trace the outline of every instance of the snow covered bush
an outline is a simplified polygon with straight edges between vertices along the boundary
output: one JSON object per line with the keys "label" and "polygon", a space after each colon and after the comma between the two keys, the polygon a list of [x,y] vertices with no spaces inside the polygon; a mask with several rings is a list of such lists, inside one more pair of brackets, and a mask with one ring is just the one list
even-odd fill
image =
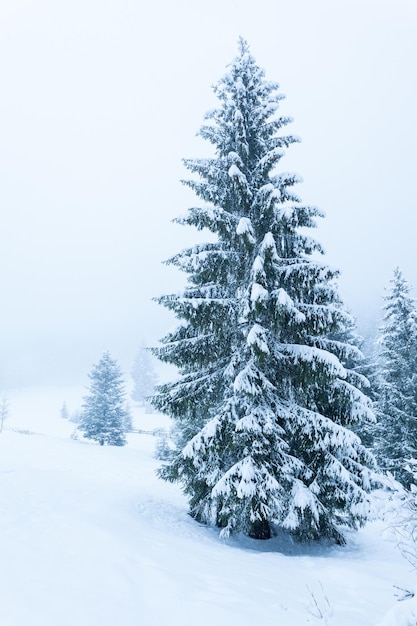
{"label": "snow covered bush", "polygon": [[125,389],[122,373],[116,361],[111,358],[110,354],[106,352],[97,364],[93,366],[89,376],[91,382],[88,396],[85,397],[81,412],[80,424],[79,429],[86,438],[94,440],[100,444],[122,446],[126,444],[125,434],[131,427],[130,416],[126,408]]}
{"label": "snow covered bush", "polygon": [[367,493],[371,486],[373,458],[350,428],[361,420],[373,420],[370,402],[360,389],[365,379],[348,366],[360,357],[359,349],[339,339],[352,321],[341,304],[334,281],[338,274],[318,260],[321,246],[306,233],[321,213],[313,206],[303,205],[292,187],[300,181],[298,175],[275,170],[288,146],[299,140],[294,136],[280,133],[292,119],[276,115],[282,96],[254,60],[245,41],[240,40],[238,56],[214,89],[220,106],[209,114],[199,133],[215,147],[215,157],[185,160],[185,165],[196,177],[185,182],[204,203],[176,221],[213,233],[216,241],[191,247],[174,256],[170,262],[188,274],[188,284],[182,294],[161,296],[158,301],[176,314],[182,323],[162,340],[162,346],[153,352],[163,361],[178,366],[181,378],[158,388],[154,406],[175,419],[179,434],[176,449],[159,473],[163,479],[180,482],[189,499],[191,514],[199,521],[216,524],[224,533],[241,532],[258,539],[269,539],[273,525],[289,530],[300,540],[324,538],[344,542],[340,526],[354,527],[365,521],[368,505]]}
{"label": "snow covered bush", "polygon": [[[404,557],[411,565],[415,577],[417,562],[417,459],[410,459],[405,470],[412,480],[409,489],[405,489],[400,482],[396,481],[390,473],[384,478],[385,486],[389,489],[390,497],[385,509],[385,513],[390,521],[390,527],[395,533],[398,547]],[[415,584],[406,589],[396,586],[398,591],[396,603],[377,626],[414,626],[417,622],[417,598]]]}
{"label": "snow covered bush", "polygon": [[394,530],[396,534],[399,547],[403,555],[409,562],[412,565],[414,572],[417,568],[417,459],[410,459],[406,464],[405,468],[412,481],[408,489],[406,488],[389,473],[385,479],[386,485],[390,490],[391,496],[391,506],[387,509],[391,519],[391,526]]}

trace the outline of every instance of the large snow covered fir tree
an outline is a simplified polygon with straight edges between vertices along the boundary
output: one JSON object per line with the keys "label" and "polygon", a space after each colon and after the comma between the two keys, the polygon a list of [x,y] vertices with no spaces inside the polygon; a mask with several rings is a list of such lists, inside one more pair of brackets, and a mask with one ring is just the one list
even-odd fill
{"label": "large snow covered fir tree", "polygon": [[417,457],[417,314],[414,300],[410,295],[410,287],[397,267],[390,283],[390,287],[385,298],[383,323],[378,340],[380,353],[379,399],[376,404],[378,423],[376,452],[381,468],[389,471],[407,488],[413,480],[412,473],[406,469],[409,459]]}
{"label": "large snow covered fir tree", "polygon": [[256,538],[268,539],[274,526],[287,529],[304,541],[324,537],[343,542],[340,526],[355,527],[366,518],[373,459],[349,427],[361,419],[373,419],[370,403],[360,389],[363,379],[344,365],[359,356],[358,349],[339,340],[351,320],[341,305],[334,282],[337,273],[313,258],[322,247],[305,233],[320,213],[315,207],[303,205],[292,189],[300,177],[291,173],[278,173],[276,168],[286,148],[298,139],[281,131],[292,119],[276,115],[281,98],[277,85],[268,81],[250,53],[246,42],[240,39],[238,55],[214,89],[220,106],[208,114],[199,134],[216,148],[214,158],[185,160],[185,166],[196,176],[185,182],[203,202],[177,221],[215,234],[215,242],[199,244],[176,255],[170,262],[188,274],[188,283],[182,295],[164,295],[158,300],[182,321],[177,329],[167,335],[155,352],[160,359],[179,367],[180,379],[159,387],[154,402],[158,409],[173,417],[177,425],[177,450],[159,472],[164,479],[180,482],[189,499],[190,513],[199,521],[216,524],[224,535],[239,531]]}
{"label": "large snow covered fir tree", "polygon": [[84,403],[82,407],[80,424],[79,428],[85,437],[96,441],[101,445],[110,445],[123,446],[126,442],[125,433],[131,429],[131,419],[126,404],[126,395],[123,377],[122,373],[116,361],[106,351],[98,363],[94,365],[89,375],[91,382],[88,395],[84,399]]}

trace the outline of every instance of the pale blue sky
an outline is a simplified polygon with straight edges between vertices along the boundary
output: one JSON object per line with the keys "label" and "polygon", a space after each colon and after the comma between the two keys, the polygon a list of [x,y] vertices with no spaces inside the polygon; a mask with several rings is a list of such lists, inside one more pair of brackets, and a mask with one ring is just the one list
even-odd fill
{"label": "pale blue sky", "polygon": [[196,239],[195,232],[170,224],[196,200],[178,181],[186,175],[180,159],[207,155],[208,147],[195,135],[207,110],[216,104],[211,89],[235,54],[238,35],[244,36],[269,79],[279,82],[287,97],[281,110],[295,118],[290,131],[303,138],[282,161],[282,169],[297,171],[305,180],[297,190],[305,202],[318,205],[327,215],[316,235],[327,251],[326,261],[342,271],[340,286],[345,302],[362,321],[372,320],[379,313],[384,288],[397,264],[411,283],[417,285],[417,266],[415,259],[416,205],[415,180],[417,137],[415,114],[417,107],[417,6],[414,0],[295,0],[286,3],[275,0],[215,0],[205,4],[190,0],[165,1],[145,5],[135,0],[0,0],[0,199],[3,233],[0,254],[2,301],[0,387],[55,382],[77,384],[106,349],[128,369],[143,339],[150,346],[166,333],[174,319],[150,299],[180,288],[183,279],[161,261]]}

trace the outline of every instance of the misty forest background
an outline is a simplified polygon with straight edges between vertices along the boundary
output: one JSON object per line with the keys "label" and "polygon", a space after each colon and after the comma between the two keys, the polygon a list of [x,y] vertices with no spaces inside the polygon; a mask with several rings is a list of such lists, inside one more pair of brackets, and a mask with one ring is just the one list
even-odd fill
{"label": "misty forest background", "polygon": [[280,103],[282,114],[295,118],[291,133],[302,138],[285,156],[286,169],[303,177],[301,196],[327,214],[318,224],[316,237],[326,250],[326,262],[341,271],[339,282],[342,298],[357,320],[359,332],[366,339],[380,323],[383,294],[397,265],[413,287],[417,282],[414,255],[414,210],[413,203],[414,157],[417,141],[414,119],[417,92],[414,68],[416,13],[413,1],[321,2],[312,5],[302,0],[283,6],[263,0],[255,13],[249,2],[243,2],[237,12],[234,2],[197,6],[187,0],[174,7],[167,3],[142,9],[129,0],[102,5],[95,0],[60,6],[50,0],[4,0],[0,7],[0,52],[4,62],[0,68],[4,94],[0,106],[0,198],[5,236],[0,254],[3,299],[0,376],[2,390],[55,384],[85,386],[87,373],[104,349],[110,351],[128,373],[142,341],[154,346],[173,323],[171,314],[152,299],[183,287],[183,275],[162,262],[198,240],[197,234],[171,222],[195,202],[192,191],[179,183],[185,176],[182,158],[210,156],[210,146],[195,136],[205,112],[217,105],[212,89],[234,54],[239,35],[247,38],[259,63],[288,97]]}

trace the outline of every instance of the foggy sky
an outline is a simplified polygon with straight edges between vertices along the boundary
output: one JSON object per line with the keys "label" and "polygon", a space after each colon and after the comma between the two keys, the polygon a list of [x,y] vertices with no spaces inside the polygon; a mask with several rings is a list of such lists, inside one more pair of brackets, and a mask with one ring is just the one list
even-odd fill
{"label": "foggy sky", "polygon": [[2,299],[0,333],[0,389],[37,384],[78,384],[106,349],[128,370],[140,344],[154,345],[176,321],[151,298],[180,290],[185,278],[161,262],[202,235],[170,222],[197,201],[179,181],[188,175],[180,159],[209,155],[209,147],[196,135],[206,111],[217,104],[211,90],[237,52],[237,37],[246,37],[255,58],[286,95],[280,111],[295,118],[288,131],[300,136],[303,142],[288,149],[279,169],[298,172],[305,181],[296,189],[304,202],[318,206],[327,214],[315,234],[326,250],[325,261],[341,270],[340,289],[344,301],[364,328],[380,315],[384,290],[398,264],[411,284],[417,285],[416,245],[416,212],[417,10],[415,0],[301,0],[215,1],[167,0],[146,5],[135,0],[0,0],[0,187],[1,225],[0,270]]}

